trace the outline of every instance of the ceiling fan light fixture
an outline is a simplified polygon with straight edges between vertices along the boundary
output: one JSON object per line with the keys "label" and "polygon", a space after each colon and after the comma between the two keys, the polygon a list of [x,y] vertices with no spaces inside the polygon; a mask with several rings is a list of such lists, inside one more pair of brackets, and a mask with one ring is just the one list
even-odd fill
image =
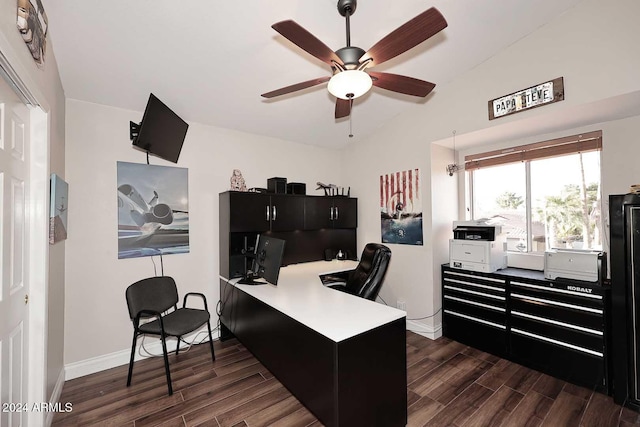
{"label": "ceiling fan light fixture", "polygon": [[368,92],[371,88],[373,83],[371,78],[368,73],[360,70],[345,70],[334,74],[329,81],[328,86],[328,91],[337,98],[344,99],[353,99],[361,96]]}

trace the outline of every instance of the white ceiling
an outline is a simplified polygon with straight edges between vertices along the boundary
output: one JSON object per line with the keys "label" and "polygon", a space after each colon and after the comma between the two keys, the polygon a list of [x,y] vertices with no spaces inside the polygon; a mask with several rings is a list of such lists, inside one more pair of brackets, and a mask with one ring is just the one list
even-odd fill
{"label": "white ceiling", "polygon": [[[143,112],[151,91],[185,120],[303,143],[328,147],[340,147],[349,142],[349,119],[334,120],[334,99],[326,90],[326,84],[270,100],[262,98],[260,93],[330,74],[328,66],[300,49],[271,29],[272,24],[287,19],[293,19],[334,50],[345,46],[345,20],[337,12],[337,0],[220,1],[204,0],[55,0],[43,2],[49,21],[49,33],[58,64],[66,96],[74,99]],[[417,103],[424,103],[437,94],[438,89],[574,6],[579,0],[360,0],[355,14],[351,19],[351,44],[366,50],[391,31],[432,6],[438,8],[448,22],[448,27],[424,43],[375,69],[409,76],[436,83],[435,91],[425,99],[392,93],[378,88],[355,101],[352,114],[354,139],[365,138],[391,119]]]}

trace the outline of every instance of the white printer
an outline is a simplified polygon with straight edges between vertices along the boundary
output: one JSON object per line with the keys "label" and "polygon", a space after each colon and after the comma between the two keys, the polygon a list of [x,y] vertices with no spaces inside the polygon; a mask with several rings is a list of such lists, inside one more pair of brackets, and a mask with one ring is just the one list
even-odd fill
{"label": "white printer", "polygon": [[565,249],[553,249],[545,251],[544,274],[545,278],[553,280],[559,278],[578,280],[591,282],[595,282],[603,279],[606,274],[606,258],[603,252],[595,250]]}
{"label": "white printer", "polygon": [[454,238],[449,240],[449,267],[481,272],[490,273],[507,267],[506,240],[506,234],[502,233],[501,225],[488,224],[486,220],[474,220],[470,221],[453,221],[453,228]]}

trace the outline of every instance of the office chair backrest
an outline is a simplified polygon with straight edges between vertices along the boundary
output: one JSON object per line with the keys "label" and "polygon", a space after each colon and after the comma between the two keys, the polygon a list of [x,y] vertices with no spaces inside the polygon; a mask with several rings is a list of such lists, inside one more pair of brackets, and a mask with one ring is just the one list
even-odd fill
{"label": "office chair backrest", "polygon": [[376,243],[368,243],[363,250],[359,263],[355,270],[349,276],[346,286],[350,293],[371,300],[375,300],[382,285],[391,255],[390,249],[384,245]]}
{"label": "office chair backrest", "polygon": [[178,296],[176,284],[172,277],[164,276],[159,276],[140,280],[129,286],[126,290],[126,298],[129,311],[130,317],[133,320],[139,311],[144,309],[149,310],[153,310],[161,313],[176,305],[178,301]]}

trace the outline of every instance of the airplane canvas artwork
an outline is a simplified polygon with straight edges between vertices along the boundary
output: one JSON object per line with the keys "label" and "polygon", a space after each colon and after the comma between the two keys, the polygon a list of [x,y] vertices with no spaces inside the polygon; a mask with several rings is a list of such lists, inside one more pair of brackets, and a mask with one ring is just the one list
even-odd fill
{"label": "airplane canvas artwork", "polygon": [[61,178],[55,174],[51,174],[50,183],[50,207],[49,242],[50,244],[54,244],[67,238],[67,220],[68,198],[68,184]]}
{"label": "airplane canvas artwork", "polygon": [[188,169],[182,168],[123,162],[117,162],[118,228],[118,259],[170,254],[189,253],[188,173]]}
{"label": "airplane canvas artwork", "polygon": [[419,168],[379,176],[380,178],[380,202],[382,243],[388,243],[418,245],[423,245],[422,205],[420,197],[421,191],[421,184]]}

